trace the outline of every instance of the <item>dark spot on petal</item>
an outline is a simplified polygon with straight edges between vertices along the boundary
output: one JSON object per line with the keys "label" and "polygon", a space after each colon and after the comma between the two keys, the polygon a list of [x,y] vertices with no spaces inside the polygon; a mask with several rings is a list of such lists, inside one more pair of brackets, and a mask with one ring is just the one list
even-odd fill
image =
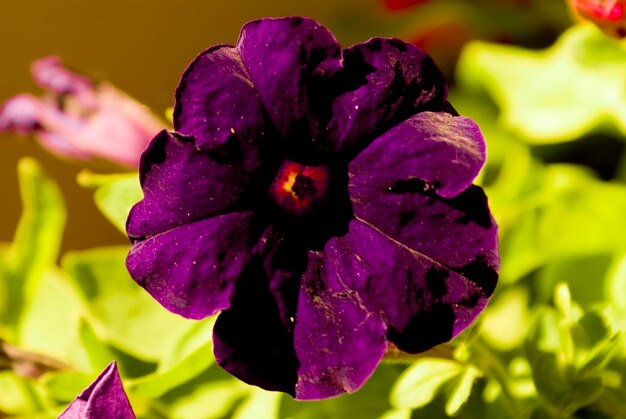
{"label": "dark spot on petal", "polygon": [[438,187],[438,183],[428,183],[421,179],[414,178],[412,179],[400,179],[393,182],[387,189],[387,191],[393,194],[418,193],[423,194],[432,191]]}
{"label": "dark spot on petal", "polygon": [[626,37],[626,28],[620,26],[616,29],[616,33],[619,38],[623,38]]}
{"label": "dark spot on petal", "polygon": [[459,305],[463,305],[462,306],[471,308],[476,306],[480,301],[480,295],[475,293],[474,293],[460,301],[459,300]]}
{"label": "dark spot on petal", "polygon": [[305,45],[301,44],[298,53],[298,59],[301,65],[306,67],[309,63],[308,57],[308,52]]}
{"label": "dark spot on petal", "polygon": [[402,52],[406,52],[407,50],[407,46],[405,42],[395,38],[393,39],[389,39],[387,42],[391,45],[397,49]]}
{"label": "dark spot on petal", "polygon": [[404,227],[415,217],[416,213],[415,211],[402,211],[399,213],[398,226],[399,227]]}
{"label": "dark spot on petal", "polygon": [[432,297],[437,300],[443,297],[447,292],[446,280],[449,275],[449,271],[443,269],[439,269],[435,266],[431,266],[428,270],[426,274],[426,286],[430,292]]}
{"label": "dark spot on petal", "polygon": [[376,39],[372,40],[366,44],[365,45],[370,51],[375,52],[380,52],[382,49],[382,43],[380,39]]}
{"label": "dark spot on petal", "polygon": [[470,263],[461,267],[453,268],[454,271],[462,275],[478,285],[484,292],[485,296],[490,296],[494,292],[498,277],[497,271],[489,265],[484,256],[481,255],[477,257]]}
{"label": "dark spot on petal", "polygon": [[170,139],[168,132],[163,130],[152,139],[141,157],[139,172],[140,174],[140,182],[143,184],[147,175],[154,164],[160,164],[164,162],[166,158],[165,145]]}
{"label": "dark spot on petal", "polygon": [[300,17],[293,17],[291,21],[291,26],[293,27],[297,27],[301,25],[302,25],[303,21],[304,20]]}
{"label": "dark spot on petal", "polygon": [[446,304],[435,304],[428,309],[417,314],[411,318],[405,327],[401,330],[390,328],[388,334],[388,339],[396,345],[401,350],[410,353],[418,353],[427,350],[436,345],[451,339],[453,330],[453,325],[455,318],[453,308]]}
{"label": "dark spot on petal", "polygon": [[232,134],[224,143],[215,146],[206,153],[208,154],[217,161],[223,164],[240,164],[243,160],[243,153],[240,141],[238,137]]}
{"label": "dark spot on petal", "polygon": [[467,224],[474,223],[486,229],[492,228],[493,223],[487,203],[487,198],[483,190],[477,186],[473,185],[454,198],[442,200],[447,204],[464,214],[454,221],[457,223],[467,225]]}

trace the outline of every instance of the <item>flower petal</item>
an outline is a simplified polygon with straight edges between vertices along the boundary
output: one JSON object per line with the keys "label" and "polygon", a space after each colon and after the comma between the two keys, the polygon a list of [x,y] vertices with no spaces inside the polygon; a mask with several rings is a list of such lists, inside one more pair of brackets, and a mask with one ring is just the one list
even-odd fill
{"label": "flower petal", "polygon": [[454,117],[445,113],[422,112],[391,129],[372,143],[350,163],[349,170],[351,175],[350,190],[358,194],[363,189],[386,190],[386,193],[393,193],[393,189],[406,187],[415,182],[421,182],[427,187],[434,187],[437,194],[443,197],[454,197],[471,185],[472,181],[478,174],[485,160],[485,143],[478,127],[473,121],[464,117]]}
{"label": "flower petal", "polygon": [[95,83],[90,79],[82,74],[76,73],[66,68],[60,58],[55,56],[49,56],[40,59],[34,62],[31,67],[33,78],[38,85],[47,90],[59,96],[70,95],[78,101],[85,111],[94,111],[98,106],[98,99],[95,90]]}
{"label": "flower petal", "polygon": [[356,146],[357,151],[365,147],[368,142],[396,124],[416,113],[426,110],[444,110],[447,96],[447,87],[443,76],[431,58],[423,51],[414,45],[397,39],[373,38],[367,42],[355,45],[344,51],[344,67],[339,77],[341,84],[347,91],[336,98],[332,105],[332,118],[327,126],[335,150],[344,150]]}
{"label": "flower petal", "polygon": [[102,372],[91,385],[80,394],[66,409],[59,417],[59,419],[98,419],[103,418],[132,419],[136,418],[124,390],[119,374],[116,363],[112,361]]}
{"label": "flower petal", "polygon": [[[285,392],[294,396],[298,365],[293,346],[292,326],[285,323],[284,314],[295,309],[297,294],[288,289],[281,289],[282,280],[288,276],[291,268],[287,259],[279,258],[272,266],[279,274],[269,276],[265,270],[267,266],[262,257],[256,257],[246,267],[237,281],[230,308],[219,315],[214,328],[214,354],[219,365],[234,376],[245,382],[269,390]],[[296,275],[293,280],[298,284],[298,279]],[[282,304],[277,304],[277,298],[281,300]],[[280,291],[285,291],[283,295],[279,295]]]}
{"label": "flower petal", "polygon": [[296,398],[303,400],[321,399],[336,396],[346,392],[351,393],[359,389],[374,371],[385,353],[386,345],[386,328],[378,313],[369,311],[357,293],[343,281],[339,261],[331,257],[324,258],[322,253],[310,252],[309,257],[309,267],[303,276],[298,305],[294,335],[294,344],[299,362]]}
{"label": "flower petal", "polygon": [[173,135],[162,130],[150,143],[141,158],[140,171],[140,181],[145,197],[132,208],[127,223],[127,234],[134,240],[160,233],[200,219],[232,211],[240,204],[246,188],[250,181],[250,175],[234,165],[221,164],[215,158],[197,149],[195,141],[191,138]]}
{"label": "flower petal", "polygon": [[218,216],[179,227],[137,243],[131,248],[126,263],[131,276],[168,310],[188,318],[197,319],[204,318],[228,307],[236,279],[241,273],[252,253],[252,247],[258,240],[251,212],[242,212]]}
{"label": "flower petal", "polygon": [[337,276],[342,278],[348,288],[357,292],[368,309],[382,314],[389,327],[387,338],[404,351],[414,353],[424,351],[457,335],[482,311],[493,291],[494,282],[488,287],[469,278],[463,273],[409,248],[367,224],[355,220],[350,223],[350,232],[342,238],[335,238],[328,243],[325,250],[327,254],[335,254],[337,261]]}
{"label": "flower petal", "polygon": [[341,48],[332,34],[323,26],[314,20],[298,17],[266,19],[249,22],[243,28],[237,45],[242,59],[257,90],[271,121],[283,138],[308,141],[326,128],[320,121],[324,120],[323,115],[313,115],[313,111],[328,112],[327,106],[316,106],[316,102],[325,99],[326,88],[322,82],[334,74],[341,67]]}
{"label": "flower petal", "polygon": [[[445,265],[460,271],[467,271],[470,278],[478,282],[485,280],[493,283],[484,285],[488,289],[493,288],[499,264],[497,236],[497,226],[490,214],[485,194],[480,187],[472,186],[453,198],[441,198],[428,184],[416,177],[412,177],[403,167],[407,167],[398,162],[398,166],[388,172],[383,171],[384,164],[375,172],[362,172],[352,175],[350,181],[350,196],[355,217],[373,226],[389,237],[405,246]],[[395,177],[387,176],[397,171],[400,176]]]}
{"label": "flower petal", "polygon": [[251,148],[256,149],[256,145],[264,142],[269,133],[263,108],[256,90],[252,83],[236,48],[230,46],[220,45],[211,48],[198,55],[185,71],[177,88],[174,112],[174,127],[176,131],[196,138],[198,146],[206,151],[221,147],[238,147],[245,150]]}

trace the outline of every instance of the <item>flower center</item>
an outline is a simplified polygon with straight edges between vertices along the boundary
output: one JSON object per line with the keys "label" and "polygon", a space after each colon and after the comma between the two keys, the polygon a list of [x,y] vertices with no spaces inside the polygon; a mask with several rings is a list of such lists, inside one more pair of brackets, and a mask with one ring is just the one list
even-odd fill
{"label": "flower center", "polygon": [[287,160],[282,164],[274,181],[270,189],[270,194],[273,198],[281,207],[289,212],[296,214],[306,214],[310,212],[327,198],[329,187],[329,174],[327,168],[320,166],[307,166]]}

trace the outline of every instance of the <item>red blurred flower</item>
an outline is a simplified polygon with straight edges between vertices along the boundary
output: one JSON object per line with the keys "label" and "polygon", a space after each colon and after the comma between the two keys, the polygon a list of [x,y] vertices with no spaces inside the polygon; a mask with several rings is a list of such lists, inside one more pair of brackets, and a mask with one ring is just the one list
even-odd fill
{"label": "red blurred flower", "polygon": [[626,1],[622,0],[568,0],[569,7],[576,16],[580,19],[592,22],[608,35],[620,39],[626,37],[625,13]]}

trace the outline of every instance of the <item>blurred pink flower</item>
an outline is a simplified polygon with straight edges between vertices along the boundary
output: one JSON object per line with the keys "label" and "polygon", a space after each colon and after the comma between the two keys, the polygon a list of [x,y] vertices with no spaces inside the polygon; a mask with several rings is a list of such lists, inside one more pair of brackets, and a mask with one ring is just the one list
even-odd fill
{"label": "blurred pink flower", "polygon": [[152,114],[150,110],[110,84],[105,82],[96,83],[87,77],[68,70],[57,56],[49,56],[36,61],[32,66],[33,77],[37,84],[47,91],[41,98],[28,94],[21,94],[7,100],[0,108],[0,132],[7,131],[23,135],[34,134],[40,143],[46,148],[57,155],[77,160],[105,159],[126,166],[137,167],[140,155],[153,135],[165,127],[165,123]]}

